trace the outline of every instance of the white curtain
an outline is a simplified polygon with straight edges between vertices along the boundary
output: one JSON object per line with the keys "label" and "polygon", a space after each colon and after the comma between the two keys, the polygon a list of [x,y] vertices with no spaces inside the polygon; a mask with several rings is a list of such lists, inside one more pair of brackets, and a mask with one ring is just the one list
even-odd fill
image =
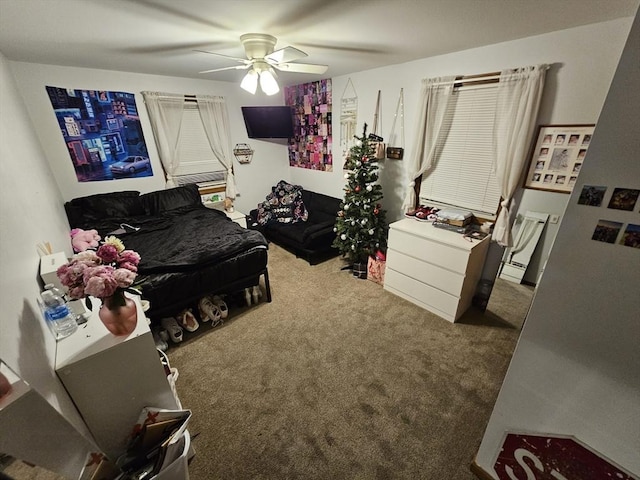
{"label": "white curtain", "polygon": [[435,154],[435,149],[441,130],[445,113],[448,107],[453,91],[455,76],[422,79],[422,89],[419,108],[419,115],[413,151],[413,155],[409,158],[408,167],[410,181],[402,208],[404,212],[413,209],[416,205],[415,181],[432,167]]}
{"label": "white curtain", "polygon": [[184,108],[184,97],[156,92],[142,92],[152,127],[161,162],[165,171],[166,179],[166,188],[171,188],[176,186],[173,180],[174,174],[179,165],[179,159],[177,155],[178,143]]}
{"label": "white curtain", "polygon": [[494,128],[495,171],[502,197],[501,208],[493,232],[492,239],[502,246],[508,247],[513,245],[510,208],[513,194],[521,181],[521,176],[526,163],[528,150],[533,133],[542,95],[548,65],[537,65],[502,71],[500,77],[498,88],[495,123]]}
{"label": "white curtain", "polygon": [[208,140],[212,150],[215,156],[222,165],[227,169],[226,188],[225,194],[228,199],[234,200],[237,194],[235,180],[233,172],[233,158],[231,152],[230,137],[230,125],[225,101],[223,97],[202,96],[196,96],[199,111]]}

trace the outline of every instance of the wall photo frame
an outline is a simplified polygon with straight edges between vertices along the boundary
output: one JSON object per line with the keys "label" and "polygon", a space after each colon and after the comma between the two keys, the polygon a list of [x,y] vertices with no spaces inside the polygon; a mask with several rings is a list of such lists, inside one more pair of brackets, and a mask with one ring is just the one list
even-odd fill
{"label": "wall photo frame", "polygon": [[571,193],[576,183],[595,128],[595,124],[582,124],[578,125],[539,125],[535,145],[531,152],[529,168],[525,179],[524,188],[564,193]]}

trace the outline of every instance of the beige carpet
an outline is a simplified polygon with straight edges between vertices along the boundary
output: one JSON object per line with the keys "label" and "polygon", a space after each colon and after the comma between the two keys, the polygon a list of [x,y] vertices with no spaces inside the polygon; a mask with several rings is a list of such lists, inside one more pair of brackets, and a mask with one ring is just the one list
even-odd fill
{"label": "beige carpet", "polygon": [[[271,244],[269,265],[273,302],[247,307],[230,306],[230,317],[223,326],[212,329],[208,323],[168,352],[172,366],[179,369],[177,388],[184,407],[194,411],[189,427],[196,452],[189,469],[191,480],[232,479],[399,479],[472,480],[469,466],[476,453],[533,294],[533,288],[497,280],[487,312],[468,311],[458,324],[450,323],[386,292],[371,281],[355,279],[349,272],[340,270],[343,264],[339,257],[314,266]],[[16,462],[3,472],[17,480],[58,479],[55,475]]]}
{"label": "beige carpet", "polygon": [[476,453],[532,297],[533,288],[497,280],[487,312],[468,311],[458,324],[450,323],[387,292],[371,281],[359,280],[339,268],[344,264],[339,258],[314,266],[271,244],[269,264],[273,301],[248,308],[231,308],[229,321],[214,330],[204,323],[197,336],[169,349],[170,362],[179,369],[178,390],[183,405],[194,412],[190,427],[196,452],[189,469],[191,479],[337,479],[341,478],[474,479],[468,468]]}

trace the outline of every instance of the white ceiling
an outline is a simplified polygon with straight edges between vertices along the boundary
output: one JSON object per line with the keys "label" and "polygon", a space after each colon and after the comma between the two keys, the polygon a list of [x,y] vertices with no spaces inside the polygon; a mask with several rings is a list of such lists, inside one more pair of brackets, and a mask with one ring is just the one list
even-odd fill
{"label": "white ceiling", "polygon": [[[238,36],[248,32],[268,33],[278,38],[276,49],[290,45],[309,53],[304,62],[328,65],[327,78],[578,26],[636,15],[640,0],[250,0],[0,0],[0,51],[10,60],[38,63],[239,82],[245,72],[234,70],[201,75],[198,71],[236,65],[232,60],[193,51],[202,48],[231,56],[245,56]],[[317,76],[279,72],[281,84],[291,85],[314,80]]]}

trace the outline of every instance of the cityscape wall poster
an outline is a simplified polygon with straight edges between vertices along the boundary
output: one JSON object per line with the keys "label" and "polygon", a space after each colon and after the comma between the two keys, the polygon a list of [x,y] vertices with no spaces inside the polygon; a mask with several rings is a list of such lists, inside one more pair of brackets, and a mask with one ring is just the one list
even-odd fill
{"label": "cityscape wall poster", "polygon": [[332,87],[331,78],[285,88],[285,104],[294,108],[294,138],[289,140],[289,166],[331,172],[333,167],[332,163]]}
{"label": "cityscape wall poster", "polygon": [[47,86],[46,89],[79,182],[115,180],[121,178],[144,177],[153,175],[133,93],[90,90],[78,90]]}

